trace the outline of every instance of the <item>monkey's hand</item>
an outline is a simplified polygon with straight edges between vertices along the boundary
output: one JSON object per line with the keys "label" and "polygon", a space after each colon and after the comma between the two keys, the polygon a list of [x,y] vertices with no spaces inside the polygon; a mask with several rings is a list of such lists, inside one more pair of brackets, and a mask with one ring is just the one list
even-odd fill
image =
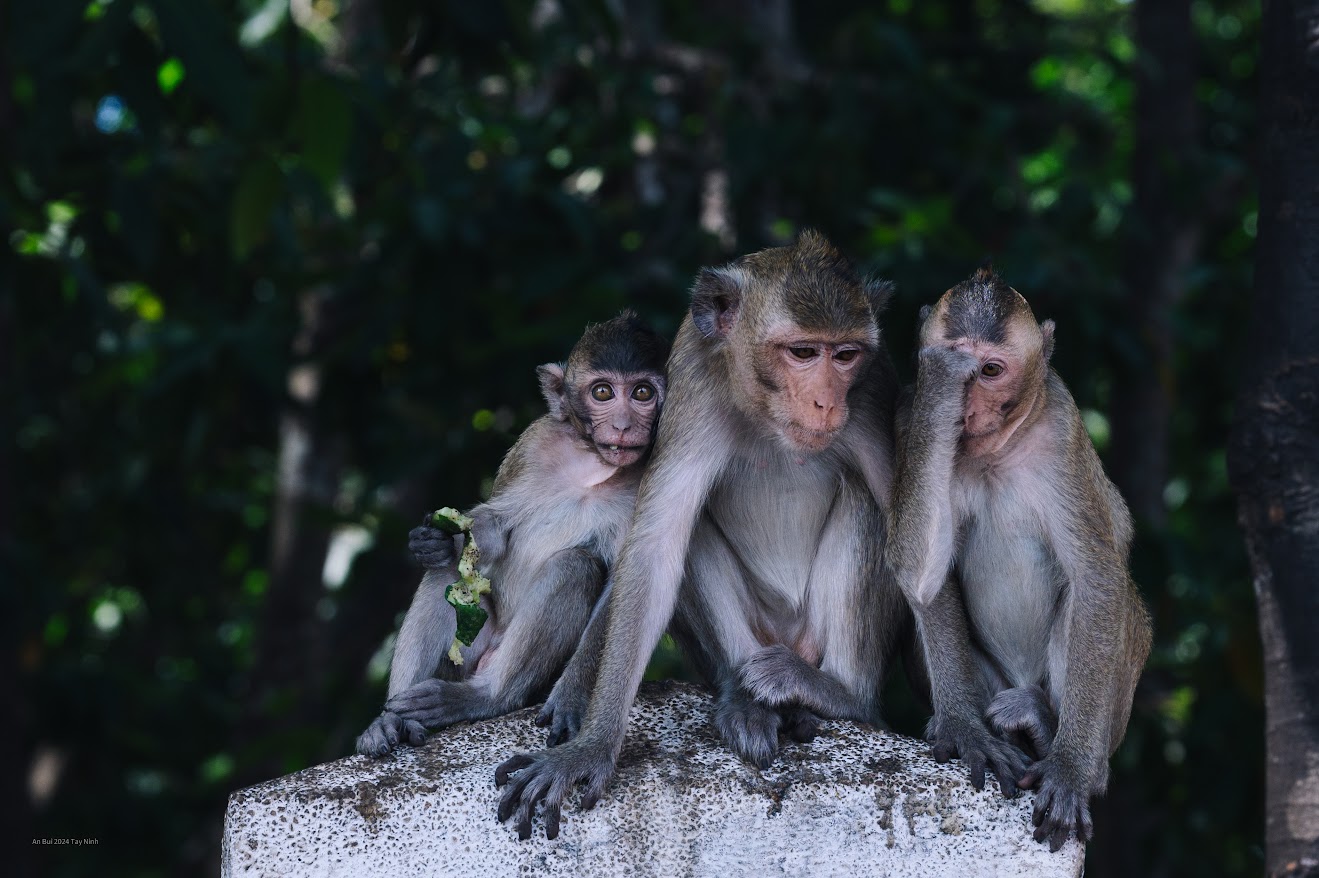
{"label": "monkey's hand", "polygon": [[932,755],[936,762],[945,763],[956,756],[966,765],[974,789],[984,789],[987,768],[997,778],[1001,792],[1007,798],[1015,798],[1019,793],[1018,783],[1025,771],[1026,757],[1017,747],[994,736],[978,717],[936,716],[930,721],[925,737],[931,744]]}
{"label": "monkey's hand", "polygon": [[917,409],[937,410],[940,416],[954,416],[960,422],[965,399],[966,386],[978,375],[980,367],[979,358],[968,351],[946,346],[929,346],[921,349],[918,356]]}
{"label": "monkey's hand", "polygon": [[544,802],[543,814],[547,839],[555,839],[559,834],[562,803],[574,785],[584,785],[580,810],[590,810],[598,802],[614,772],[614,761],[607,743],[594,742],[579,737],[561,746],[533,754],[518,754],[498,766],[495,773],[496,786],[507,786],[501,797],[497,814],[499,821],[504,822],[513,817],[520,840],[530,838],[532,820],[537,803]]}
{"label": "monkey's hand", "polygon": [[978,375],[980,366],[979,358],[968,350],[944,345],[935,345],[922,348],[918,355],[919,376],[954,384],[960,387],[972,380]]}
{"label": "monkey's hand", "polygon": [[1089,785],[1079,781],[1077,781],[1053,755],[1031,765],[1017,784],[1023,789],[1037,788],[1032,820],[1035,826],[1033,837],[1036,842],[1048,841],[1051,853],[1062,848],[1073,828],[1081,842],[1087,842],[1092,837],[1093,829],[1089,806]]}
{"label": "monkey's hand", "polygon": [[390,752],[401,742],[411,746],[420,746],[424,741],[426,736],[424,728],[417,722],[403,719],[395,713],[387,710],[381,713],[357,739],[356,750],[359,754],[377,758],[382,757]]}
{"label": "monkey's hand", "polygon": [[451,681],[431,678],[419,682],[391,696],[385,704],[386,711],[395,713],[405,720],[418,723],[425,728],[437,728],[450,725],[464,718],[461,712],[464,702],[464,684]]}
{"label": "monkey's hand", "polygon": [[548,727],[547,746],[554,747],[575,738],[581,727],[590,699],[591,687],[569,679],[566,672],[554,686],[535,721],[538,727]]}
{"label": "monkey's hand", "polygon": [[457,555],[454,537],[431,525],[429,515],[421,526],[410,531],[408,547],[418,562],[428,570],[450,567],[456,565]]}
{"label": "monkey's hand", "polygon": [[787,646],[776,643],[753,652],[737,670],[742,688],[758,701],[778,707],[791,705],[802,706],[823,716],[871,721],[878,718],[864,715],[857,705],[860,700],[836,679],[808,662]]}

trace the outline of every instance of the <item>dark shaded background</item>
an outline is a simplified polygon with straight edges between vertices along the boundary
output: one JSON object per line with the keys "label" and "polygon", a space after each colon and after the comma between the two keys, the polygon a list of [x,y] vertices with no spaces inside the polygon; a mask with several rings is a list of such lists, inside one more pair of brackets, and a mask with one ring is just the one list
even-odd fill
{"label": "dark shaded background", "polygon": [[[632,305],[671,334],[695,270],[816,227],[899,289],[885,327],[906,378],[917,310],[988,258],[1059,330],[1055,360],[1139,522],[1132,567],[1155,614],[1156,644],[1088,856],[1087,875],[1252,875],[1262,871],[1262,705],[1256,614],[1223,458],[1252,276],[1258,7],[1247,0],[1033,0],[450,2],[404,0],[13,0],[0,6],[0,232],[0,626],[4,805],[21,875],[190,875],[216,870],[223,802],[233,788],[346,754],[383,697],[387,640],[418,579],[405,554],[405,532],[428,508],[477,502],[514,435],[541,411],[532,367],[563,356],[584,325]],[[894,724],[916,734],[922,719],[895,684]],[[96,847],[32,846],[40,838],[97,839]]]}

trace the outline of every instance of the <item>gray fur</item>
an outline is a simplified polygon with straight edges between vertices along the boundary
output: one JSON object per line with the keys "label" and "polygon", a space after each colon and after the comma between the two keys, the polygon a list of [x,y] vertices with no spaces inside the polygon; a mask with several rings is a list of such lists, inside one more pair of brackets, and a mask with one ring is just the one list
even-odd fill
{"label": "gray fur", "polygon": [[[889,437],[896,384],[873,314],[883,300],[840,265],[826,241],[813,234],[796,245],[753,254],[721,269],[703,272],[694,289],[692,311],[680,329],[669,364],[668,394],[652,461],[643,480],[632,525],[614,573],[606,642],[585,722],[576,738],[551,750],[516,756],[498,768],[495,781],[508,784],[499,807],[499,819],[514,818],[520,837],[527,838],[536,804],[543,801],[546,835],[557,835],[563,801],[574,784],[586,783],[585,807],[600,797],[624,740],[628,712],[651,652],[666,624],[717,693],[713,723],[730,748],[752,763],[767,764],[777,752],[780,733],[808,741],[819,727],[809,708],[878,720],[880,682],[905,624],[907,610],[882,565],[885,525],[877,497],[887,497],[892,471]],[[782,372],[773,372],[780,349],[764,340],[769,332],[832,339],[864,353],[846,394],[847,419],[824,449],[812,453],[792,450],[783,425],[770,413]],[[801,656],[786,683],[751,674],[770,691],[791,690],[804,697],[779,705],[758,699],[745,687],[740,669],[766,644],[776,644]],[[791,309],[782,283],[785,277],[810,279],[794,288]],[[815,697],[809,687],[824,680],[832,695]]]}
{"label": "gray fur", "polygon": [[[607,371],[610,380],[646,381],[657,391],[647,405],[634,405],[624,393],[611,400],[610,442],[622,437],[642,455],[635,463],[608,463],[609,449],[601,449],[571,411],[570,398],[586,395],[582,384],[603,380],[601,374],[578,368],[565,380],[563,367],[548,363],[537,371],[551,411],[527,428],[501,464],[490,499],[472,510],[472,536],[480,551],[480,571],[492,581],[492,592],[482,600],[489,617],[473,644],[460,650],[464,662],[456,667],[446,656],[456,628],[456,615],[444,598],[446,587],[457,579],[455,540],[428,526],[413,531],[409,546],[428,569],[404,621],[393,659],[386,710],[358,740],[358,752],[379,756],[401,743],[420,744],[422,729],[499,715],[527,705],[545,694],[578,647],[599,651],[602,635],[583,638],[604,589],[607,571],[618,555],[630,519],[664,385],[662,360],[643,373]],[[590,328],[567,362],[602,357],[594,348],[608,341],[615,356],[639,330],[635,315],[628,314]],[[644,341],[653,360],[663,349],[647,331]],[[583,657],[582,668],[593,669],[595,657]]]}
{"label": "gray fur", "polygon": [[[899,417],[898,472],[892,511],[894,526],[889,559],[898,581],[914,605],[935,704],[929,732],[937,756],[971,749],[974,759],[1005,760],[1000,776],[1018,774],[1020,787],[1036,787],[1035,838],[1057,850],[1074,829],[1083,842],[1091,833],[1088,799],[1106,789],[1109,758],[1124,734],[1136,682],[1149,650],[1151,635],[1147,611],[1126,569],[1131,523],[1125,504],[1104,474],[1067,388],[1046,362],[1052,347],[1053,324],[1036,325],[1023,299],[996,278],[976,277],[977,296],[1003,299],[1002,322],[986,331],[984,313],[974,320],[958,314],[956,297],[947,293],[923,327],[920,370],[914,394]],[[1021,375],[1020,419],[968,451],[960,413],[981,368],[975,350],[1008,351],[1006,362]],[[984,717],[1000,733],[1032,748],[1040,759],[1020,774],[1011,748],[987,732]],[[973,335],[954,338],[949,327],[960,327]]]}

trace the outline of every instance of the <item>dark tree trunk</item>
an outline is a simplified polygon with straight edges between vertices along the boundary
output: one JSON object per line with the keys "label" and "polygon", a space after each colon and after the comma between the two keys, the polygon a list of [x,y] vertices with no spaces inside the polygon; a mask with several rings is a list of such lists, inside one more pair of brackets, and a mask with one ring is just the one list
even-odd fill
{"label": "dark tree trunk", "polygon": [[292,345],[295,361],[288,375],[288,398],[280,418],[277,485],[271,527],[270,587],[259,630],[244,719],[238,736],[241,742],[259,742],[270,751],[258,755],[249,768],[260,778],[281,771],[282,731],[320,722],[324,714],[323,691],[329,658],[328,629],[315,610],[325,593],[322,573],[330,537],[332,504],[339,485],[344,459],[343,439],[324,425],[323,361],[337,334],[328,291],[316,289],[303,295],[301,328]]}
{"label": "dark tree trunk", "polygon": [[1315,633],[1319,614],[1319,40],[1319,0],[1273,0],[1263,6],[1260,196],[1253,322],[1229,455],[1229,466],[1254,577],[1265,659],[1266,739],[1266,870],[1270,876],[1319,876],[1319,639]]}
{"label": "dark tree trunk", "polygon": [[1189,0],[1140,0],[1133,9],[1137,45],[1135,143],[1132,165],[1134,199],[1129,218],[1124,276],[1126,324],[1137,333],[1136,357],[1123,359],[1116,372],[1113,393],[1113,444],[1108,467],[1138,521],[1160,527],[1167,516],[1162,492],[1169,476],[1169,425],[1174,393],[1172,314],[1183,294],[1186,274],[1198,251],[1202,230],[1200,214],[1191,212],[1178,193],[1189,157],[1195,155],[1196,139],[1194,47]]}

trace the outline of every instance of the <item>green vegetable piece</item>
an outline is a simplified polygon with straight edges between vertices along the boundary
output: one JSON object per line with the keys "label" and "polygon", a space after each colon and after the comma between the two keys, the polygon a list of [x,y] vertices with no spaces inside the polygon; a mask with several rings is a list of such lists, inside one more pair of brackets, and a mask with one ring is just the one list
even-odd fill
{"label": "green vegetable piece", "polygon": [[473,522],[471,518],[450,507],[444,507],[434,512],[431,517],[433,525],[451,535],[470,531]]}
{"label": "green vegetable piece", "polygon": [[465,544],[458,565],[459,580],[451,584],[446,590],[445,599],[455,608],[457,616],[457,632],[448,654],[451,661],[461,666],[463,660],[459,650],[460,646],[470,646],[487,619],[487,614],[480,606],[480,597],[491,590],[490,580],[479,573],[478,567],[480,552],[471,533],[473,519],[450,507],[444,507],[433,513],[431,519],[434,525],[452,535],[466,534]]}

